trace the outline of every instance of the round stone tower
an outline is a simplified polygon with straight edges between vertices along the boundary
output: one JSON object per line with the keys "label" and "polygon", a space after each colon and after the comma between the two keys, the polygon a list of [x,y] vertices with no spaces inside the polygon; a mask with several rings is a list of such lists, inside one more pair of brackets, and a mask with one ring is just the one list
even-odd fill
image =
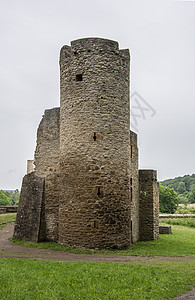
{"label": "round stone tower", "polygon": [[87,38],[71,41],[71,46],[65,46],[61,49],[60,60],[61,103],[60,114],[60,192],[59,215],[59,242],[66,245],[90,248],[124,248],[129,246],[131,241],[130,165],[130,114],[129,91],[129,69],[130,61],[129,50],[119,50],[118,43],[110,40],[97,38]]}

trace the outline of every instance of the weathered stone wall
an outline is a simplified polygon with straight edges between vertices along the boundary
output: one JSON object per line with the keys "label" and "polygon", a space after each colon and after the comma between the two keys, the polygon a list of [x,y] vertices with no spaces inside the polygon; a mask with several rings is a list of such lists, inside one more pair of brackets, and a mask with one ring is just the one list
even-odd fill
{"label": "weathered stone wall", "polygon": [[51,109],[46,109],[38,128],[37,133],[37,143],[35,153],[34,166],[35,164],[35,174],[38,176],[45,177],[50,174],[54,172],[58,173],[59,163],[59,152],[60,148],[59,143],[59,139],[60,121],[59,123],[60,115],[60,108],[55,108]]}
{"label": "weathered stone wall", "polygon": [[17,212],[18,206],[0,206],[0,214],[15,213]]}
{"label": "weathered stone wall", "polygon": [[60,123],[60,108],[54,108],[52,109],[45,110],[45,113],[40,123],[37,133],[37,144],[35,154],[35,174],[39,176],[45,177],[45,201],[44,208],[45,216],[44,214],[45,230],[45,236],[46,240],[54,241],[58,241],[58,222],[59,200],[59,187],[58,183],[59,179],[59,155],[60,147],[59,143],[60,141],[59,137]]}
{"label": "weathered stone wall", "polygon": [[171,234],[172,233],[171,230],[171,226],[161,226],[163,225],[159,226],[159,234]]}
{"label": "weathered stone wall", "polygon": [[17,239],[30,241],[37,242],[45,239],[44,234],[44,178],[36,176],[34,172],[29,173],[31,174],[24,176],[20,195],[20,199],[18,209],[14,231],[14,238]]}
{"label": "weathered stone wall", "polygon": [[34,164],[34,160],[27,160],[27,174],[28,174],[32,172],[34,172],[34,168],[35,168]]}
{"label": "weathered stone wall", "polygon": [[61,79],[60,137],[60,198],[59,221],[59,240],[62,244],[91,248],[122,248],[130,245],[130,211],[131,207],[130,198],[130,130],[129,93],[129,50],[118,50],[118,43],[113,41],[95,38],[72,41],[71,46],[64,46],[61,51],[60,61]]}
{"label": "weathered stone wall", "polygon": [[46,240],[51,241],[58,241],[58,229],[59,209],[59,174],[55,173],[52,173],[45,178],[45,236]]}
{"label": "weathered stone wall", "polygon": [[157,172],[153,170],[139,170],[139,209],[140,215],[139,219],[140,233],[140,240],[145,241],[150,240],[157,239],[159,235],[159,188],[157,180]]}
{"label": "weathered stone wall", "polygon": [[131,161],[130,168],[130,176],[131,176],[130,180],[131,210],[131,221],[132,237],[132,241],[133,243],[139,240],[139,184],[138,163],[138,155],[137,138],[137,134],[131,131],[130,132],[130,145],[131,149],[130,156],[130,163]]}

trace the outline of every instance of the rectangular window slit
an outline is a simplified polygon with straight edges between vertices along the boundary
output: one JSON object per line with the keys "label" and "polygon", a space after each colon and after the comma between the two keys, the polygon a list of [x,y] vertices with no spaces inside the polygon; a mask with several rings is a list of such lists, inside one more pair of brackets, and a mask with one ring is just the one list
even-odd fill
{"label": "rectangular window slit", "polygon": [[96,141],[97,137],[95,132],[93,137],[94,141]]}
{"label": "rectangular window slit", "polygon": [[102,188],[98,187],[98,191],[97,195],[100,196],[101,196],[101,189]]}
{"label": "rectangular window slit", "polygon": [[133,145],[131,145],[131,155],[130,153],[132,159],[133,155]]}

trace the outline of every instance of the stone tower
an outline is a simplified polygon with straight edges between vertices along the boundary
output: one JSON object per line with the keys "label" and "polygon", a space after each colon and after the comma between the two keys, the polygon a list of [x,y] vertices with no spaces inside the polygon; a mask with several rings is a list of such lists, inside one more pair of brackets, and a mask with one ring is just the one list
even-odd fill
{"label": "stone tower", "polygon": [[131,238],[130,225],[131,220],[130,187],[130,125],[129,80],[130,59],[129,50],[119,50],[117,42],[98,38],[88,38],[71,41],[71,47],[65,46],[61,49],[60,60],[61,87],[60,120],[60,178],[59,227],[59,242],[68,245],[80,246],[90,248],[121,248],[129,246]]}
{"label": "stone tower", "polygon": [[117,248],[122,249],[139,240],[143,241],[157,239],[159,234],[158,219],[158,187],[156,170],[138,170],[138,158],[137,135],[130,130],[129,76],[130,68],[130,59],[129,50],[119,50],[118,43],[110,40],[98,38],[86,38],[73,41],[70,46],[65,46],[61,49],[60,60],[60,90],[61,94],[60,107],[46,109],[37,131],[37,142],[34,159],[28,162],[28,174],[24,176],[14,232],[14,238],[33,241],[55,241],[65,245],[77,247],[107,249]]}

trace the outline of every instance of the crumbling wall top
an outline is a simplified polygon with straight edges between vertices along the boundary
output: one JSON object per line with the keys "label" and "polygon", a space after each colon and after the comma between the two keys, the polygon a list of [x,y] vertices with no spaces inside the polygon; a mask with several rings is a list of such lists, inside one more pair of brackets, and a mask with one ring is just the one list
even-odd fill
{"label": "crumbling wall top", "polygon": [[125,49],[119,50],[119,46],[118,42],[112,40],[100,38],[81,38],[83,39],[79,39],[72,41],[71,42],[71,46],[65,45],[62,47],[60,55],[60,60],[62,60],[66,58],[77,56],[82,54],[86,55],[87,53],[87,56],[94,53],[100,55],[106,53],[110,53],[114,55],[120,55],[123,57],[128,57],[129,60],[129,49]]}

